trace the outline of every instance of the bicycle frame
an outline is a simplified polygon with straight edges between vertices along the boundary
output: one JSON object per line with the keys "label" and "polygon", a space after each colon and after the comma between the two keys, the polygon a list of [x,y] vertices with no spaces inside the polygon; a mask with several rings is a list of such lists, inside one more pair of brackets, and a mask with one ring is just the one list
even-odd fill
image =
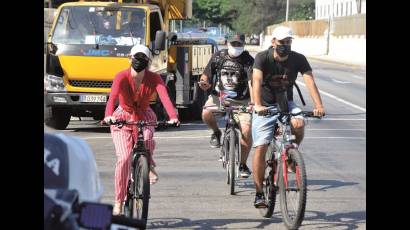
{"label": "bicycle frame", "polygon": [[[225,138],[230,131],[232,126],[234,131],[240,134],[240,131],[238,131],[239,128],[237,123],[234,118],[234,112],[232,111],[236,110],[233,108],[225,107],[224,110],[226,113],[224,120],[226,121],[225,126],[225,128],[223,136],[223,140],[225,140]],[[224,153],[225,157],[224,167],[225,165],[225,168],[227,163],[229,159],[230,158],[226,158],[226,153]],[[240,150],[238,156],[236,156],[239,161],[241,156],[241,151]],[[225,149],[221,148],[221,152],[222,151]],[[238,140],[238,143],[240,143],[240,140]],[[240,137],[240,135],[237,136]]]}
{"label": "bicycle frame", "polygon": [[[268,166],[271,167],[271,171],[273,171],[273,181],[275,189],[277,189],[278,181],[279,177],[278,176],[280,163],[283,170],[283,174],[284,184],[288,190],[288,173],[286,161],[288,156],[288,150],[294,148],[298,148],[294,142],[295,138],[291,131],[290,119],[292,114],[284,112],[277,111],[272,115],[278,115],[275,127],[274,133],[274,137],[270,143],[273,147],[273,151],[271,155],[271,159],[266,159]],[[297,177],[298,175],[298,170],[296,169]],[[296,182],[299,183],[299,181]]]}
{"label": "bicycle frame", "polygon": [[150,167],[150,158],[151,156],[146,148],[145,149],[144,142],[143,129],[142,129],[144,125],[144,122],[138,122],[137,126],[138,128],[138,133],[137,140],[134,145],[133,150],[132,167],[134,167],[140,155],[145,155],[143,156],[147,157],[149,165]]}

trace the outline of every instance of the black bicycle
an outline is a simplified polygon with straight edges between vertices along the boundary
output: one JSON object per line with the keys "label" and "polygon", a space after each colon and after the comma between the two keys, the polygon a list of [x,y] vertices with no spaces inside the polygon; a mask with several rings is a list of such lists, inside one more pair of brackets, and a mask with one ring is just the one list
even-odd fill
{"label": "black bicycle", "polygon": [[295,137],[291,132],[291,127],[290,122],[291,116],[303,115],[305,117],[311,117],[320,118],[313,115],[313,112],[307,111],[302,111],[298,113],[281,112],[276,108],[268,108],[266,115],[271,116],[278,116],[277,122],[275,126],[274,137],[270,143],[265,157],[266,161],[265,168],[265,174],[263,184],[263,188],[267,205],[267,208],[260,208],[261,215],[268,218],[272,216],[275,205],[277,192],[279,191],[282,217],[285,225],[288,229],[297,229],[301,224],[304,218],[307,195],[307,178],[305,164],[302,155],[294,142]]}
{"label": "black bicycle", "polygon": [[146,126],[173,126],[177,127],[177,124],[171,124],[167,121],[144,121],[117,121],[111,124],[120,128],[126,125],[134,125],[138,127],[138,136],[132,151],[131,172],[127,187],[127,193],[123,211],[125,216],[128,217],[142,220],[146,225],[147,221],[150,193],[150,184],[149,180],[150,164],[150,159],[151,155],[144,145],[143,127]]}
{"label": "black bicycle", "polygon": [[[235,194],[235,178],[239,178],[239,169],[241,157],[240,145],[240,141],[241,133],[238,124],[234,118],[234,113],[239,112],[251,113],[251,108],[245,105],[241,106],[229,105],[229,100],[225,100],[221,102],[222,107],[216,109],[212,109],[212,113],[221,114],[226,115],[224,116],[225,124],[225,129],[223,135],[220,155],[222,162],[222,167],[226,170],[227,176],[227,184],[230,185],[230,194],[233,195]],[[205,106],[204,109],[208,109],[215,108],[214,106]]]}

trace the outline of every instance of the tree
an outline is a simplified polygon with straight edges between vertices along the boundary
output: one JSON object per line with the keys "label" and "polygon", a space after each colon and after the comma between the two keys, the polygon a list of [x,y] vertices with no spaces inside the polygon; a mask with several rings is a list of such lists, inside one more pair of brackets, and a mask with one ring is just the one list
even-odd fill
{"label": "tree", "polygon": [[222,24],[232,27],[232,22],[237,16],[237,10],[229,7],[229,0],[193,0],[193,20],[198,20],[207,23],[215,25]]}
{"label": "tree", "polygon": [[284,20],[285,16],[285,1],[281,0],[230,0],[231,9],[232,8],[240,9],[239,10],[238,16],[234,22],[233,25],[234,30],[249,34],[254,33],[259,33],[263,31],[266,26],[274,24]]}
{"label": "tree", "polygon": [[315,4],[314,0],[302,0],[304,1],[299,0],[296,4],[293,4],[289,11],[289,19],[292,20],[310,20],[314,18],[315,16]]}

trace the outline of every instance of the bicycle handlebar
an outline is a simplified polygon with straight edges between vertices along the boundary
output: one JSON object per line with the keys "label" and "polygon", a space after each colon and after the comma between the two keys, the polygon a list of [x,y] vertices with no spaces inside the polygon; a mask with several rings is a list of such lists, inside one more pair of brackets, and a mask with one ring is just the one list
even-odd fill
{"label": "bicycle handlebar", "polygon": [[[243,112],[248,113],[252,113],[253,109],[253,106],[236,106],[234,105],[218,107],[213,105],[211,106],[203,106],[203,109],[208,109],[212,111],[214,113],[224,113],[230,110],[235,111]],[[214,108],[216,109],[211,109]]]}
{"label": "bicycle handlebar", "polygon": [[[310,117],[320,119],[323,117],[321,116],[315,116],[313,112],[314,111],[303,111],[296,113],[285,112],[281,112],[276,110],[269,110],[269,108],[266,112],[266,115],[274,115],[279,114],[290,115],[294,116],[301,115],[305,117]],[[325,114],[322,115],[325,116]]]}
{"label": "bicycle handlebar", "polygon": [[111,125],[115,125],[120,127],[124,125],[134,125],[142,127],[145,126],[156,126],[160,125],[165,126],[178,127],[181,125],[177,123],[172,123],[168,121],[143,121],[145,120],[135,121],[117,120],[118,121],[106,123],[105,121],[102,121],[102,124]]}

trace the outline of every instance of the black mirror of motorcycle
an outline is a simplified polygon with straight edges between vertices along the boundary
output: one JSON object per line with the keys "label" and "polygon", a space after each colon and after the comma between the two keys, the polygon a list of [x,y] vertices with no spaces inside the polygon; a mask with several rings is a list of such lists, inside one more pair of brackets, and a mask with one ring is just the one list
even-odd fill
{"label": "black mirror of motorcycle", "polygon": [[80,205],[79,218],[78,222],[80,226],[89,229],[109,229],[111,225],[112,214],[113,206],[111,205],[98,203],[88,202],[82,202]]}

